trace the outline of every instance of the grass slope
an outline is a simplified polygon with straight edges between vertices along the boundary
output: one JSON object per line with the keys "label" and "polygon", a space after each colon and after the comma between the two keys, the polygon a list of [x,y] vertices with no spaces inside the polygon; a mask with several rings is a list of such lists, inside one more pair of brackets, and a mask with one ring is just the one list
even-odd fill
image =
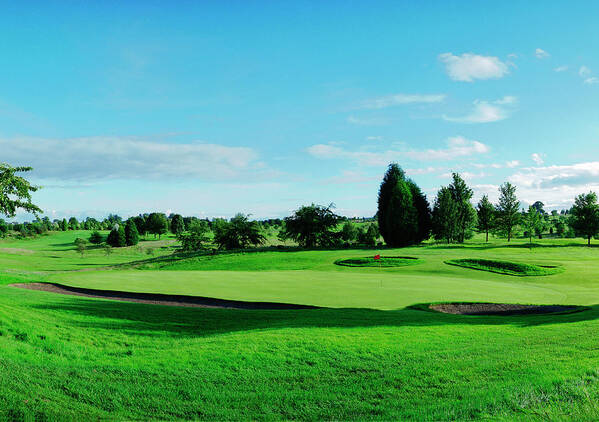
{"label": "grass slope", "polygon": [[[465,248],[434,246],[405,249],[400,253],[423,258],[423,264],[374,272],[369,268],[348,268],[332,265],[336,259],[365,256],[365,251],[268,252],[257,254],[233,254],[210,264],[213,269],[164,271],[144,270],[70,271],[74,268],[90,269],[101,259],[107,266],[145,258],[134,251],[118,250],[111,256],[79,256],[49,236],[34,243],[16,243],[9,248],[34,250],[35,254],[17,255],[0,251],[0,259],[9,264],[0,278],[0,419],[163,419],[272,420],[276,419],[397,420],[593,420],[599,416],[599,354],[595,335],[599,327],[598,250],[552,242],[531,250],[518,246],[471,244]],[[335,308],[285,311],[249,311],[166,307],[65,296],[8,287],[8,283],[49,280],[142,291],[178,291],[204,295],[325,304]],[[507,317],[449,315],[410,309],[411,304],[448,300],[459,301],[495,301],[591,305],[588,311],[563,315]],[[499,260],[559,263],[568,270],[552,277],[507,278],[490,272],[472,271],[445,265],[443,260],[483,254]],[[279,262],[277,270],[261,270],[268,262]],[[62,244],[71,238],[61,233]]]}
{"label": "grass slope", "polygon": [[417,264],[421,262],[418,258],[394,256],[382,256],[376,261],[373,257],[365,257],[345,259],[336,260],[334,264],[338,265],[352,267],[372,267],[376,268],[391,267],[399,267]]}
{"label": "grass slope", "polygon": [[446,264],[458,266],[472,269],[492,272],[502,274],[516,276],[543,276],[556,274],[563,271],[562,267],[554,265],[543,265],[543,266],[531,264],[485,259],[455,259],[451,260],[445,261]]}

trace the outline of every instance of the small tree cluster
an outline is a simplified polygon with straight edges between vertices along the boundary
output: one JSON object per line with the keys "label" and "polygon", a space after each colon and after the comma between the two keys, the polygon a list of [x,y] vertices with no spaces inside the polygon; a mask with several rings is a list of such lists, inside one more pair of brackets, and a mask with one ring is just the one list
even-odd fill
{"label": "small tree cluster", "polygon": [[261,233],[259,224],[254,221],[250,221],[247,215],[239,213],[228,221],[221,220],[214,230],[214,241],[220,248],[227,249],[241,249],[246,248],[252,245],[255,246],[262,244],[266,239]]}
{"label": "small tree cluster", "polygon": [[[308,206],[303,206],[296,210],[293,215],[284,219],[284,226],[279,235],[281,240],[291,239],[298,243],[301,247],[307,248],[324,247],[330,247],[337,244],[341,235],[335,230],[339,224],[340,217],[332,211],[332,204],[327,207],[319,205],[312,204]],[[353,229],[349,226],[347,236],[354,236]]]}
{"label": "small tree cluster", "polygon": [[472,230],[476,223],[476,213],[470,201],[473,195],[473,191],[466,184],[459,174],[453,172],[452,179],[452,183],[446,187],[442,187],[439,191],[433,206],[432,217],[432,229],[435,239],[448,241],[447,243],[454,242],[463,243],[465,239],[472,236]]}

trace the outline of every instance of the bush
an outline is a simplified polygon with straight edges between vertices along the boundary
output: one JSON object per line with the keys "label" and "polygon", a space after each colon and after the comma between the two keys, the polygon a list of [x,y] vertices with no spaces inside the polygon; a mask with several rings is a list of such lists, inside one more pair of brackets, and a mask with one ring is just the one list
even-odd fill
{"label": "bush", "polygon": [[97,231],[93,231],[89,238],[89,242],[93,244],[100,244],[104,241],[104,237]]}

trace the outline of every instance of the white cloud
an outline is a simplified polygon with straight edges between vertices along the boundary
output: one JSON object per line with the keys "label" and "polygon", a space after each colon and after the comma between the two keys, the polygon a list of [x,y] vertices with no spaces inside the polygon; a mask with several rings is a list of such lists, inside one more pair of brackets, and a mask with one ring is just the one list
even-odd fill
{"label": "white cloud", "polygon": [[370,99],[362,102],[358,108],[369,109],[381,109],[393,106],[400,105],[418,103],[438,103],[444,101],[446,96],[443,94],[396,94],[387,96]]}
{"label": "white cloud", "polygon": [[588,77],[590,78],[586,78],[584,81],[585,84],[594,84],[599,83],[599,78],[597,77]]}
{"label": "white cloud", "polygon": [[506,164],[505,164],[507,168],[514,168],[520,165],[520,162],[517,160],[513,160],[506,162]]}
{"label": "white cloud", "polygon": [[554,69],[555,72],[563,72],[567,70],[568,70],[569,67],[565,65],[564,66],[560,66]]}
{"label": "white cloud", "polygon": [[538,48],[535,51],[535,55],[538,59],[542,59],[546,58],[550,56],[551,55],[542,49]]}
{"label": "white cloud", "polygon": [[587,76],[591,74],[591,70],[589,67],[582,65],[579,70],[579,74],[582,78],[583,77]]}
{"label": "white cloud", "polygon": [[371,141],[379,141],[383,139],[383,137],[381,136],[368,136],[367,135],[366,140]]}
{"label": "white cloud", "polygon": [[445,64],[447,73],[452,80],[470,82],[476,79],[494,79],[503,77],[509,72],[508,65],[496,57],[490,56],[483,56],[470,53],[465,53],[460,56],[453,55],[452,53],[439,54],[439,59]]}
{"label": "white cloud", "polygon": [[264,164],[259,161],[257,152],[248,147],[232,147],[221,145],[195,142],[183,144],[179,143],[153,142],[138,139],[114,137],[90,137],[66,139],[28,138],[0,139],[0,148],[3,152],[2,160],[15,165],[29,165],[34,167],[34,176],[42,179],[80,181],[95,181],[111,179],[155,179],[194,178],[212,180],[229,179],[262,171]]}
{"label": "white cloud", "polygon": [[389,150],[377,152],[369,151],[351,151],[344,149],[339,146],[330,144],[319,144],[311,146],[306,150],[309,154],[317,158],[326,159],[349,159],[357,162],[361,165],[370,166],[377,166],[386,165],[390,162],[407,158],[418,161],[425,161],[436,160],[447,161],[468,156],[487,153],[490,149],[488,146],[478,141],[467,139],[461,136],[457,136],[446,139],[447,148],[435,149],[398,151],[394,150]]}
{"label": "white cloud", "polygon": [[465,116],[457,117],[452,117],[443,115],[443,119],[447,121],[463,123],[488,123],[502,120],[508,117],[509,113],[502,105],[512,105],[517,102],[517,98],[513,96],[506,96],[491,103],[487,101],[479,100],[474,101],[474,107],[471,113]]}
{"label": "white cloud", "polygon": [[518,196],[524,202],[529,204],[541,199],[548,207],[567,207],[571,205],[576,195],[591,191],[599,192],[599,162],[584,162],[571,165],[548,166],[544,167],[525,168],[508,178],[518,187]]}
{"label": "white cloud", "polygon": [[538,165],[542,165],[544,162],[544,160],[541,155],[537,153],[533,153],[531,156],[531,159]]}

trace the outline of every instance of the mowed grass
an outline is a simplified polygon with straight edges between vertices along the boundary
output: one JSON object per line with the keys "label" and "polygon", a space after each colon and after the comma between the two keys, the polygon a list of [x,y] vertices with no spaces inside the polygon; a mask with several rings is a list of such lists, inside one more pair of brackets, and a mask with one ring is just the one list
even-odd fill
{"label": "mowed grass", "polygon": [[[599,327],[599,249],[570,246],[568,241],[547,241],[532,250],[518,245],[472,243],[464,247],[427,246],[383,253],[420,257],[422,264],[396,268],[351,268],[334,265],[335,260],[372,254],[362,250],[240,253],[169,261],[179,268],[168,270],[161,264],[148,269],[72,271],[75,262],[91,263],[100,258],[109,266],[124,262],[148,259],[131,251],[117,251],[109,257],[78,257],[50,237],[39,239],[35,250],[60,257],[33,263],[34,273],[27,269],[26,252],[16,260],[0,250],[0,257],[13,264],[0,277],[0,418],[51,419],[158,419],[275,420],[279,419],[328,420],[548,420],[595,420],[599,415],[599,350],[595,336]],[[6,284],[31,281],[52,281],[87,287],[211,296],[225,298],[315,304],[332,308],[307,310],[259,311],[167,307],[83,298],[12,288]],[[567,315],[484,317],[449,315],[410,309],[411,305],[446,300],[590,305],[591,310]],[[563,266],[565,272],[548,277],[515,277],[446,265],[445,259],[482,258]],[[64,244],[75,233],[60,234]],[[28,243],[16,244],[11,248],[28,249]]]}

